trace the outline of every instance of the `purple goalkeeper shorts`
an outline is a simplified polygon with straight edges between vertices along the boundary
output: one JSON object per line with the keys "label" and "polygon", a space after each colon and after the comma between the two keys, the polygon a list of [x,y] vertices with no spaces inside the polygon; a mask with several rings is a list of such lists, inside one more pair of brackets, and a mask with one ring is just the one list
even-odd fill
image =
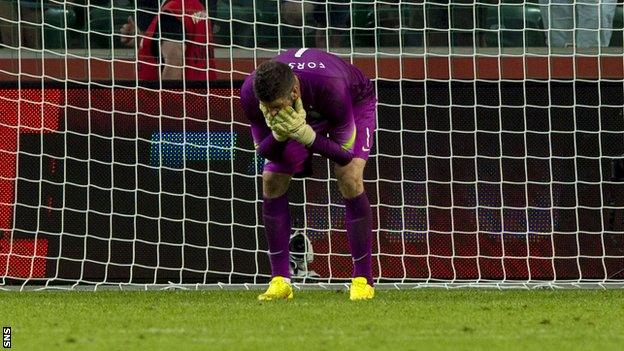
{"label": "purple goalkeeper shorts", "polygon": [[[373,143],[373,139],[376,126],[376,98],[362,101],[353,107],[354,120],[356,129],[356,137],[351,150],[355,158],[368,159]],[[312,152],[301,144],[291,139],[286,146],[284,152],[284,159],[287,161],[276,162],[267,160],[263,170],[266,171],[276,173],[292,174],[297,176],[307,176],[311,174],[311,160]],[[314,130],[318,133],[328,134],[328,130]]]}

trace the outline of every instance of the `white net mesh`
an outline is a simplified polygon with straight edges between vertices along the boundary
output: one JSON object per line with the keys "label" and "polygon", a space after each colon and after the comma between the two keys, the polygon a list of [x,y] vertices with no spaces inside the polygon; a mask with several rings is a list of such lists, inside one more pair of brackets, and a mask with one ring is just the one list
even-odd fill
{"label": "white net mesh", "polygon": [[[373,271],[378,282],[407,286],[422,285],[523,286],[563,284],[621,285],[624,280],[624,65],[622,61],[622,8],[611,1],[544,2],[538,1],[473,2],[423,1],[220,1],[196,2],[207,8],[212,34],[205,37],[210,49],[184,25],[179,33],[164,23],[150,33],[150,24],[161,12],[158,1],[0,1],[0,163],[0,287],[114,284],[132,285],[264,283],[270,275],[260,209],[262,160],[256,156],[238,96],[241,80],[260,63],[288,47],[322,47],[355,64],[374,80],[379,101],[376,140],[365,174],[365,184],[374,212]],[[341,283],[351,275],[351,262],[344,227],[344,208],[328,161],[315,156],[313,176],[293,183],[290,194],[293,221],[292,272],[303,282]],[[162,56],[167,44],[197,45],[214,60],[202,66],[187,57],[180,63],[149,61],[159,75],[168,67],[183,75],[203,73],[209,81],[141,79],[141,42],[154,36],[162,37],[152,52]],[[204,18],[195,11],[173,18],[201,24]],[[127,32],[129,15],[140,34]]]}

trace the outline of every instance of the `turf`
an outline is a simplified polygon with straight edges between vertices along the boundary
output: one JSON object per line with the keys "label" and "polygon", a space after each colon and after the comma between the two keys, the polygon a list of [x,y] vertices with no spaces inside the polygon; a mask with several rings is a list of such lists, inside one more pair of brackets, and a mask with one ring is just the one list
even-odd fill
{"label": "turf", "polygon": [[621,350],[624,343],[624,290],[507,291],[485,290],[442,290],[422,289],[403,291],[379,291],[374,301],[355,303],[348,300],[347,292],[323,291],[299,291],[293,301],[256,302],[257,291],[159,291],[137,292],[0,292],[0,324],[12,327],[13,350],[114,350],[219,350],[333,350],[338,349],[361,350],[577,350]]}

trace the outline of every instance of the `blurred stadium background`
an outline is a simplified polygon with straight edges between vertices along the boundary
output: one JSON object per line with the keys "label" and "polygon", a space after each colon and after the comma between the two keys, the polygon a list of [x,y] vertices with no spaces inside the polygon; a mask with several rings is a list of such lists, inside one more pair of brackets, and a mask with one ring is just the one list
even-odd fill
{"label": "blurred stadium background", "polygon": [[[615,8],[611,41],[607,47],[548,47],[538,1],[338,1],[313,3],[320,8],[307,14],[301,23],[285,23],[279,0],[215,1],[206,4],[212,23],[216,79],[208,82],[137,82],[136,47],[123,46],[119,30],[129,16],[151,15],[132,1],[1,1],[0,26],[13,35],[0,46],[0,258],[0,288],[117,284],[145,287],[191,284],[257,284],[267,282],[269,270],[259,207],[259,176],[263,162],[255,153],[237,95],[241,81],[260,62],[287,48],[320,46],[356,64],[375,80],[379,100],[376,145],[366,172],[366,186],[374,211],[374,271],[379,283],[414,285],[545,286],[621,286],[624,281],[624,82],[623,39],[624,14],[620,3]],[[291,196],[295,232],[306,236],[313,246],[313,260],[297,273],[303,283],[343,284],[351,272],[340,197],[326,160],[315,158],[317,172],[309,179],[295,181]],[[15,9],[29,20],[16,18]]]}

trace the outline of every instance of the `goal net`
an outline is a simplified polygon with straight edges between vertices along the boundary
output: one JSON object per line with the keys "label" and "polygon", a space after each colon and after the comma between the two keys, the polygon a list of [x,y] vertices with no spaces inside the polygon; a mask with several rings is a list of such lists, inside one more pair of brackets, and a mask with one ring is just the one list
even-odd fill
{"label": "goal net", "polygon": [[[159,2],[113,0],[60,2],[19,0],[0,4],[0,288],[111,285],[154,287],[178,285],[250,286],[267,282],[270,274],[261,210],[261,174],[264,162],[256,153],[239,101],[240,82],[260,63],[291,47],[321,47],[360,67],[374,82],[378,98],[376,139],[365,172],[365,187],[373,209],[373,266],[376,282],[396,286],[622,286],[624,282],[624,65],[622,61],[622,7],[610,1],[580,1],[554,5],[546,1],[348,1],[199,1],[209,16],[206,52],[213,60],[203,68],[209,80],[140,80],[137,58],[152,22],[162,18]],[[291,265],[296,281],[324,286],[347,283],[352,269],[344,223],[344,207],[330,162],[315,155],[312,176],[294,180],[289,193],[292,214]],[[153,34],[171,43],[193,44],[184,25],[177,38],[164,23]],[[203,21],[202,13],[174,15],[174,21]],[[141,32],[134,34],[127,32],[129,22]]]}

